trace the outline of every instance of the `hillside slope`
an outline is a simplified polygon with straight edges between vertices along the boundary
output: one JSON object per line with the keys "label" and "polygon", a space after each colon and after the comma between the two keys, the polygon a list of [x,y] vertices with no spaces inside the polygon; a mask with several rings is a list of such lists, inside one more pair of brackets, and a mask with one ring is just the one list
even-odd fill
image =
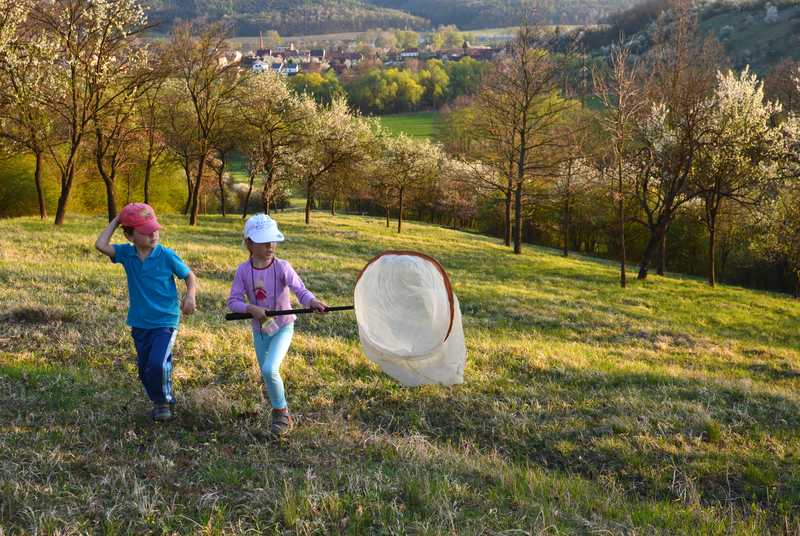
{"label": "hillside slope", "polygon": [[[517,22],[515,16],[519,6],[519,0],[442,0],[435,2],[424,0],[365,0],[378,6],[401,10],[430,20],[434,26],[456,24],[460,30],[477,30],[489,28],[513,26]],[[637,0],[562,0],[555,2],[539,2],[545,8],[549,21],[553,24],[562,24],[575,25],[597,20],[615,11],[626,9],[635,4]]]}
{"label": "hillside slope", "polygon": [[426,19],[396,10],[384,8],[352,0],[184,0],[153,0],[149,16],[153,19],[165,21],[167,25],[177,18],[186,19],[205,16],[213,20],[222,19],[235,23],[239,36],[258,36],[260,31],[277,30],[280,35],[307,35],[362,31],[369,28],[404,28],[421,29],[430,25]]}
{"label": "hillside slope", "polygon": [[[236,23],[240,35],[247,36],[258,35],[259,31],[276,30],[282,35],[307,35],[363,31],[376,28],[389,28],[422,30],[441,25],[455,25],[461,30],[475,30],[511,26],[515,24],[520,0],[442,0],[434,3],[424,0],[367,0],[363,2],[352,0],[150,0],[150,17],[170,23],[174,18],[189,19],[200,16],[216,19],[224,18]],[[634,5],[637,0],[563,0],[544,4],[549,21],[555,24],[582,24],[600,19],[607,15]]]}
{"label": "hillside slope", "polygon": [[197,314],[183,318],[174,351],[178,419],[155,425],[142,415],[150,407],[138,380],[133,346],[124,320],[128,303],[124,271],[94,250],[94,239],[107,224],[105,217],[68,217],[62,229],[33,218],[0,220],[0,495],[0,525],[12,533],[147,534],[439,534],[537,534],[781,534],[800,525],[800,308],[785,296],[721,286],[711,289],[703,281],[672,276],[630,280],[628,289],[619,288],[615,263],[530,246],[517,256],[492,238],[408,221],[401,235],[377,218],[316,212],[307,226],[301,204],[273,214],[286,238],[275,255],[290,261],[311,291],[331,305],[350,305],[359,272],[372,257],[386,250],[416,250],[436,257],[448,273],[463,314],[468,357],[462,386],[408,388],[393,380],[363,356],[354,312],[299,317],[290,350],[281,366],[288,400],[299,424],[287,439],[267,435],[269,408],[255,361],[250,323],[223,321],[234,268],[246,259],[241,249],[242,217],[201,216],[195,228],[182,216],[159,213],[163,244],[176,250],[198,276]]}
{"label": "hillside slope", "polygon": [[[719,4],[707,4],[699,9],[700,30],[712,34],[722,43],[729,58],[731,67],[741,69],[749,65],[751,71],[763,75],[767,69],[785,59],[800,59],[800,4],[787,2],[777,6],[752,4],[750,8]],[[609,16],[605,27],[591,29],[585,33],[584,42],[592,54],[604,54],[612,42],[619,39],[620,33],[636,42],[633,51],[638,54],[646,53],[649,42],[649,34],[652,20],[669,7],[669,0],[647,0],[633,7]],[[772,9],[772,15],[767,17],[767,10]]]}

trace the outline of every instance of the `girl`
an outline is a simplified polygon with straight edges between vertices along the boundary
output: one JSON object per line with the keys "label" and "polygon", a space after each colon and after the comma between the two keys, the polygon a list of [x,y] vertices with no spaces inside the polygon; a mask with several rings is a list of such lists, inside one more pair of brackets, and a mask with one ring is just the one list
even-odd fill
{"label": "girl", "polygon": [[279,231],[276,222],[267,215],[258,214],[251,217],[245,225],[243,246],[247,246],[251,258],[238,266],[228,301],[229,310],[236,313],[250,313],[253,317],[252,323],[256,355],[273,408],[270,431],[274,434],[285,434],[293,428],[293,421],[288,410],[279,367],[290,345],[293,334],[295,315],[268,317],[264,312],[290,309],[289,288],[304,307],[314,309],[317,314],[326,314],[327,304],[317,299],[305,287],[302,281],[288,262],[274,257],[277,242],[282,242],[285,238]]}

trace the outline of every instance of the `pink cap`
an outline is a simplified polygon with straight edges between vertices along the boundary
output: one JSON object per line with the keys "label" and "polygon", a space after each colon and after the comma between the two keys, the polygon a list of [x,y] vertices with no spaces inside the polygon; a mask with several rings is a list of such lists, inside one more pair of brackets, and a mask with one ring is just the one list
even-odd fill
{"label": "pink cap", "polygon": [[124,207],[120,213],[120,221],[123,226],[133,227],[143,234],[150,234],[157,230],[164,228],[157,222],[154,211],[149,205],[142,203],[133,203]]}

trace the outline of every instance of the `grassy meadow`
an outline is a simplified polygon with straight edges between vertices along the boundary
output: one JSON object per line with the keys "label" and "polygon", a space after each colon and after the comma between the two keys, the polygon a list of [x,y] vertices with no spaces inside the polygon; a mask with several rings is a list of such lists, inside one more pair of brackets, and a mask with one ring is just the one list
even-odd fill
{"label": "grassy meadow", "polygon": [[163,215],[162,243],[178,252],[199,276],[198,313],[183,319],[174,357],[178,417],[157,425],[143,415],[150,407],[137,376],[134,349],[125,320],[128,303],[124,270],[94,251],[93,242],[106,223],[103,216],[71,216],[61,229],[29,217],[0,222],[0,535],[23,534],[418,534],[422,535],[627,534],[800,534],[800,309],[788,297],[728,287],[710,289],[699,279],[654,276],[620,290],[614,263],[576,255],[566,259],[553,250],[528,247],[517,257],[492,238],[407,221],[401,236],[379,219],[315,212],[308,227],[299,208],[274,215],[287,238],[276,254],[290,261],[310,289],[331,305],[350,305],[357,274],[369,259],[386,249],[415,250],[435,256],[449,274],[463,311],[468,357],[462,386],[410,388],[400,385],[362,355],[354,311],[298,318],[293,342],[282,368],[289,404],[298,420],[294,431],[285,439],[268,436],[269,412],[247,322],[225,323],[226,302],[235,267],[242,261],[242,217],[201,216],[195,229],[181,216]]}
{"label": "grassy meadow", "polygon": [[425,138],[429,140],[433,140],[434,132],[434,118],[437,112],[424,112],[390,116],[383,116],[379,117],[381,126],[389,131],[391,134],[398,135],[402,133],[413,138]]}

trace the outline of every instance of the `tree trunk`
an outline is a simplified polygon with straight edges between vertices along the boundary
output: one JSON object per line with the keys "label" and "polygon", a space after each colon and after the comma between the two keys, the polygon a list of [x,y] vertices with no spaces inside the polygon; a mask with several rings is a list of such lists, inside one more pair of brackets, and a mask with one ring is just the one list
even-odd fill
{"label": "tree trunk", "polygon": [[57,210],[54,224],[57,226],[62,226],[65,218],[66,208],[74,182],[75,164],[77,157],[77,148],[71,155],[62,174],[62,184],[57,206]]}
{"label": "tree trunk", "polygon": [[[273,197],[274,175],[274,163],[270,160],[267,167],[268,168],[268,172],[264,182],[263,196],[265,208],[265,214],[270,215],[270,205]],[[277,205],[276,208],[277,211]]]}
{"label": "tree trunk", "polygon": [[403,192],[404,191],[400,190],[399,195],[399,204],[398,209],[399,207],[398,220],[398,231],[397,229],[398,234],[400,234],[402,229],[403,211]]}
{"label": "tree trunk", "polygon": [[721,260],[720,273],[719,284],[725,284],[726,263],[729,252],[727,248],[723,247],[721,255]]}
{"label": "tree trunk", "polygon": [[152,157],[154,141],[152,133],[151,132],[149,139],[149,144],[147,158],[145,167],[144,182],[144,203],[149,205],[149,188],[151,175],[151,171],[153,166],[153,159]]}
{"label": "tree trunk", "polygon": [[618,169],[618,187],[619,203],[618,214],[620,227],[619,231],[620,235],[621,264],[620,283],[622,288],[626,288],[627,283],[626,270],[626,254],[625,231],[624,204],[624,196],[623,198],[624,189],[623,176],[621,163]]}
{"label": "tree trunk", "polygon": [[40,211],[40,218],[44,221],[47,217],[47,215],[41,177],[43,164],[43,153],[38,150],[35,154],[36,162],[34,176]]}
{"label": "tree trunk", "polygon": [[793,297],[794,300],[798,299],[798,297],[800,290],[800,272],[794,272],[797,274],[798,278],[796,284],[794,288]]}
{"label": "tree trunk", "polygon": [[117,214],[116,207],[116,196],[114,184],[113,180],[106,180],[104,177],[105,186],[106,184],[107,202],[107,208],[108,212],[109,222],[115,218]]}
{"label": "tree trunk", "polygon": [[620,283],[622,288],[626,288],[627,283],[626,270],[626,255],[625,232],[624,209],[624,203],[621,197],[620,199],[619,204],[620,236],[621,264]]}
{"label": "tree trunk", "polygon": [[661,276],[665,275],[665,256],[666,233],[666,228],[661,234],[660,240],[658,244],[657,267],[657,275]]}
{"label": "tree trunk", "polygon": [[313,181],[309,181],[307,191],[307,199],[305,213],[305,222],[307,225],[310,224],[310,218],[311,206],[313,202]]}
{"label": "tree trunk", "polygon": [[188,160],[187,159],[184,166],[184,170],[187,180],[187,185],[188,191],[186,204],[182,214],[189,215],[193,198],[194,198],[194,187],[190,172]]}
{"label": "tree trunk", "polygon": [[649,271],[652,256],[656,249],[660,241],[659,234],[651,232],[651,236],[645,249],[639,271],[638,276],[638,280],[645,280]]}
{"label": "tree trunk", "polygon": [[521,254],[521,203],[521,196],[522,182],[518,182],[515,191],[515,216],[514,239],[514,254]]}
{"label": "tree trunk", "polygon": [[192,197],[190,220],[190,226],[197,226],[197,218],[199,211],[199,198],[200,190],[204,168],[204,158],[199,158],[198,167],[197,178]]}
{"label": "tree trunk", "polygon": [[390,226],[390,209],[388,205],[387,204],[386,211],[386,222],[387,230]]}
{"label": "tree trunk", "polygon": [[[224,186],[223,175],[221,172],[218,176],[218,181],[220,189],[222,212],[223,219],[226,216],[225,197],[225,191]],[[224,165],[223,163],[222,169],[224,169]]]}
{"label": "tree trunk", "polygon": [[504,232],[504,245],[508,247],[512,246],[511,245],[511,227],[512,229],[511,220],[512,192],[511,184],[509,184],[509,188],[506,192],[504,201],[505,207]]}
{"label": "tree trunk", "polygon": [[568,193],[566,197],[565,208],[565,217],[564,236],[563,255],[565,258],[569,257],[569,240],[570,218],[570,199]]}
{"label": "tree trunk", "polygon": [[334,216],[336,215],[335,211],[336,201],[336,195],[333,195],[331,203],[331,215]]}
{"label": "tree trunk", "polygon": [[716,233],[715,224],[712,219],[711,225],[709,228],[709,260],[710,264],[709,279],[709,283],[711,287],[715,287],[715,257]]}
{"label": "tree trunk", "polygon": [[253,189],[254,175],[252,175],[251,174],[249,187],[244,204],[243,211],[243,219],[247,217],[248,206],[251,194]]}
{"label": "tree trunk", "polygon": [[97,142],[98,146],[95,155],[97,167],[106,187],[107,203],[108,221],[110,222],[117,216],[116,205],[116,201],[115,182],[113,174],[113,165],[111,175],[106,169],[103,161],[102,150],[103,137],[101,133],[97,131]]}

